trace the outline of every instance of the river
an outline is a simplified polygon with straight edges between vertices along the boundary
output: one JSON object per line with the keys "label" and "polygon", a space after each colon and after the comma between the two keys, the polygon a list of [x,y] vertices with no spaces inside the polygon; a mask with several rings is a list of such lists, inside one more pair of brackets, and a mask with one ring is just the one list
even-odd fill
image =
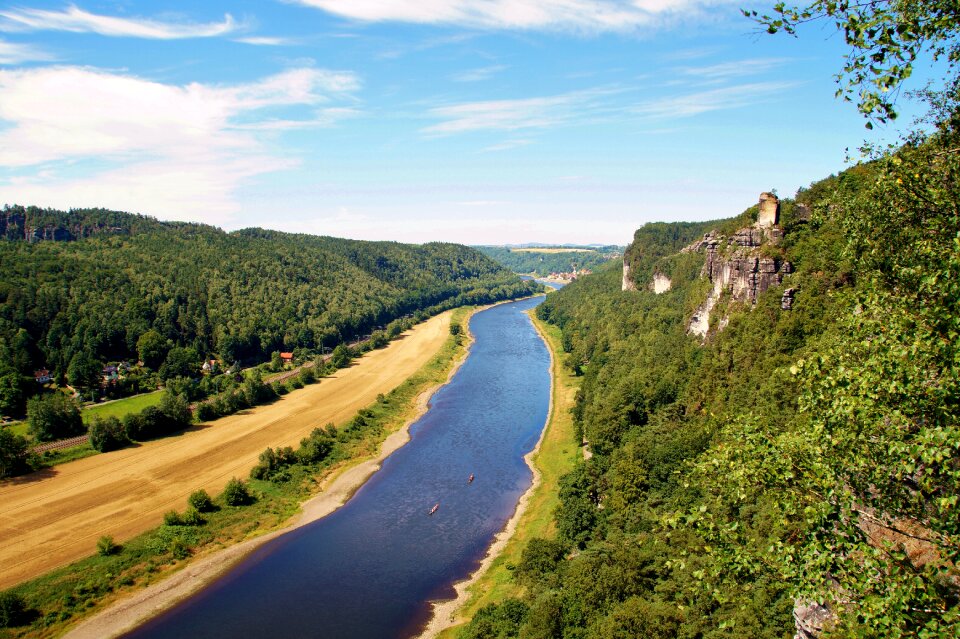
{"label": "river", "polygon": [[327,517],[268,542],[211,586],[126,636],[137,639],[251,637],[312,637],[328,639],[399,639],[416,635],[430,617],[430,601],[453,598],[453,584],[467,577],[479,564],[496,533],[503,528],[533,478],[522,457],[535,446],[547,418],[550,398],[550,355],[525,312],[543,301],[540,297],[496,306],[473,315],[469,326],[476,340],[469,355],[452,380],[434,395],[428,412],[410,428],[411,441],[385,460],[382,466],[345,506]]}

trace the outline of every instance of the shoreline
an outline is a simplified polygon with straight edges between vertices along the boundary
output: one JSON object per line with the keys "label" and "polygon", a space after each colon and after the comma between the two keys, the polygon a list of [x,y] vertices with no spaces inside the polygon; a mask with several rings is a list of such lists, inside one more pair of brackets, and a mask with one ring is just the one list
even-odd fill
{"label": "shoreline", "polygon": [[549,342],[535,321],[531,318],[532,325],[547,349],[550,359],[550,398],[546,419],[536,444],[533,449],[524,455],[524,460],[532,474],[531,485],[521,496],[513,513],[505,525],[494,537],[478,567],[464,579],[453,584],[456,595],[454,599],[430,602],[432,607],[430,621],[415,639],[436,639],[441,633],[466,621],[456,616],[468,601],[470,596],[469,589],[488,571],[515,533],[533,495],[542,483],[542,473],[533,461],[534,456],[539,452],[546,436],[554,414],[554,394],[556,381],[554,373],[555,356]]}
{"label": "shoreline", "polygon": [[448,384],[469,356],[474,340],[468,324],[474,314],[497,304],[474,308],[465,319],[464,331],[468,340],[463,351],[443,382],[422,391],[417,398],[413,415],[381,442],[378,454],[374,457],[359,461],[333,473],[322,483],[321,492],[301,503],[300,512],[281,528],[213,552],[169,577],[109,606],[102,611],[83,621],[64,635],[64,639],[100,639],[119,636],[160,615],[201,590],[228,572],[255,550],[267,542],[325,517],[345,505],[349,500],[381,466],[387,457],[410,441],[409,428],[426,413],[431,399],[438,390]]}

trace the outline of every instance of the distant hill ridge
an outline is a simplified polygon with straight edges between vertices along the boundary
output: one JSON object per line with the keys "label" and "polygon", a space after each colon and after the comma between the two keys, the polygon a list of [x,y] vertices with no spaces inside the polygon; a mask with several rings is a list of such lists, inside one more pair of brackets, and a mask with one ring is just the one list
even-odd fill
{"label": "distant hill ridge", "polygon": [[13,371],[30,378],[36,369],[49,368],[55,376],[64,374],[73,357],[83,353],[100,362],[140,358],[137,344],[145,333],[158,333],[165,350],[180,346],[227,360],[264,360],[274,351],[316,351],[363,335],[405,316],[421,317],[458,305],[487,303],[533,293],[537,289],[470,247],[444,243],[413,245],[390,242],[368,242],[250,228],[230,233],[209,225],[181,222],[161,222],[146,216],[99,209],[75,209],[68,212],[9,205],[0,212],[0,283],[0,377]]}

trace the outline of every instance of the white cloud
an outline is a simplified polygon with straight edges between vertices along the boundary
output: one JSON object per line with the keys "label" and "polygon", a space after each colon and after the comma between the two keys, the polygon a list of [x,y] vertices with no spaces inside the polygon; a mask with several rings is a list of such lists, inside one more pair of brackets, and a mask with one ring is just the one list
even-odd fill
{"label": "white cloud", "polygon": [[529,139],[511,139],[503,142],[485,147],[482,151],[487,152],[498,152],[510,150],[530,145],[533,141]]}
{"label": "white cloud", "polygon": [[766,59],[747,59],[695,67],[683,67],[678,70],[684,75],[702,79],[713,82],[720,82],[732,78],[758,74],[774,69],[790,61],[783,58],[768,58]]}
{"label": "white cloud", "polygon": [[16,65],[30,61],[48,61],[53,58],[47,53],[33,46],[26,44],[14,43],[0,40],[0,65]]}
{"label": "white cloud", "polygon": [[228,34],[243,28],[227,13],[223,21],[210,23],[168,22],[143,18],[124,18],[94,14],[72,5],[61,12],[38,9],[14,9],[0,10],[0,31],[52,30],[84,33],[89,32],[107,36],[135,37],[151,39],[173,39],[220,36]]}
{"label": "white cloud", "polygon": [[498,73],[508,68],[503,65],[493,65],[485,67],[478,68],[462,72],[453,76],[451,79],[458,82],[477,82],[486,80]]}
{"label": "white cloud", "polygon": [[293,39],[280,37],[258,36],[238,38],[234,41],[255,46],[287,46],[297,43]]}
{"label": "white cloud", "polygon": [[733,0],[395,0],[387,3],[382,0],[299,0],[300,3],[351,19],[370,22],[387,21],[456,25],[475,28],[512,29],[571,29],[591,31],[615,31],[657,26],[667,20],[697,13],[707,6],[732,4]]}
{"label": "white cloud", "polygon": [[632,108],[632,112],[645,117],[660,119],[673,119],[694,116],[714,111],[740,108],[776,99],[778,93],[796,87],[799,83],[787,82],[769,82],[744,84],[717,89],[661,98],[642,103]]}
{"label": "white cloud", "polygon": [[[0,71],[0,122],[9,125],[0,131],[0,165],[21,174],[34,170],[31,177],[0,181],[0,202],[21,202],[58,207],[101,206],[147,212],[160,216],[220,221],[238,207],[233,193],[248,178],[294,165],[276,154],[258,132],[285,128],[256,125],[265,121],[301,122],[294,119],[266,119],[276,113],[308,109],[302,122],[328,125],[333,118],[347,116],[330,103],[359,86],[351,73],[312,69],[294,69],[248,84],[232,86],[168,85],[131,76],[78,67],[48,67],[24,70]],[[87,162],[104,167],[95,172],[78,173]]]}
{"label": "white cloud", "polygon": [[512,131],[524,129],[546,128],[583,120],[601,107],[594,102],[601,96],[616,92],[611,90],[587,90],[552,96],[505,100],[481,101],[433,108],[429,112],[429,116],[443,121],[422,129],[425,134],[444,135],[484,130],[495,130]]}

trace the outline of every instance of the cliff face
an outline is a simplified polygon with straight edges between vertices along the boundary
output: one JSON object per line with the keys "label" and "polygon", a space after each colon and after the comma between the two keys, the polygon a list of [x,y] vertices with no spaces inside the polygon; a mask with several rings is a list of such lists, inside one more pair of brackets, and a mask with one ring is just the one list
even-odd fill
{"label": "cliff face", "polygon": [[[783,238],[783,231],[774,225],[778,220],[779,205],[774,195],[765,192],[761,197],[761,217],[756,225],[738,230],[728,238],[713,231],[704,235],[702,239],[684,248],[682,252],[705,252],[705,263],[701,274],[714,284],[707,298],[694,313],[688,325],[688,332],[705,338],[709,330],[711,313],[725,293],[729,294],[730,301],[755,304],[758,296],[773,286],[781,285],[786,274],[792,273],[793,267],[789,262],[763,255],[762,246],[776,246]],[[790,288],[784,295],[781,306],[787,311],[792,306],[794,290]],[[726,325],[722,319],[719,325],[720,330]]]}
{"label": "cliff face", "polygon": [[624,260],[623,268],[622,285],[622,291],[636,291],[637,288],[631,276],[630,267],[626,260]]}
{"label": "cliff face", "polygon": [[0,239],[32,243],[42,241],[72,241],[99,235],[130,235],[142,232],[164,228],[163,224],[152,218],[145,216],[101,209],[73,209],[66,211],[14,205],[0,208]]}

